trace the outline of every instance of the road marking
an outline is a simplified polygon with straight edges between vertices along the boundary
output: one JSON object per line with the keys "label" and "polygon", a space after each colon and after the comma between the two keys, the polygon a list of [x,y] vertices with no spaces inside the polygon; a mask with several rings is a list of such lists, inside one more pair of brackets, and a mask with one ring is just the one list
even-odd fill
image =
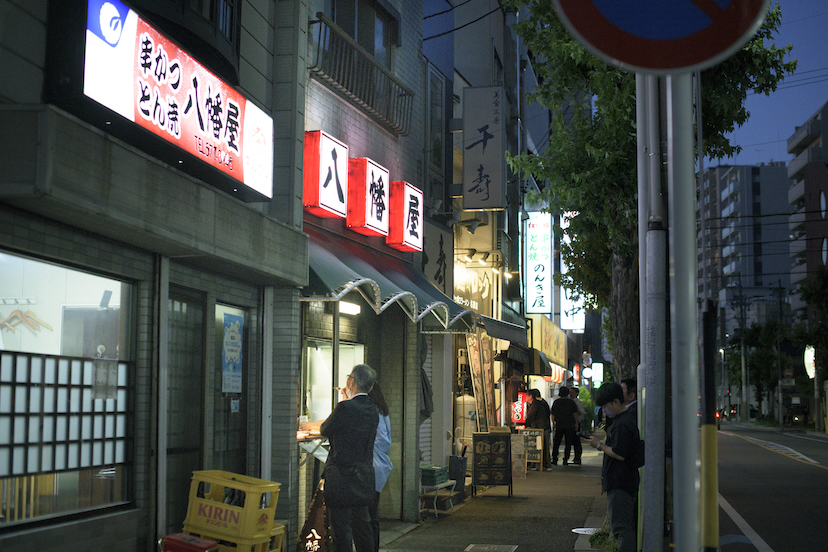
{"label": "road marking", "polygon": [[808,437],[800,435],[793,433],[784,433],[785,436],[787,436],[801,439],[813,441],[823,443],[828,443],[828,441],[824,438],[820,438]]}
{"label": "road marking", "polygon": [[800,462],[817,467],[828,470],[828,467],[822,465],[818,462],[788,447],[767,441],[747,437],[723,430],[722,433],[741,438],[756,445],[776,453],[783,455]]}
{"label": "road marking", "polygon": [[758,552],[774,552],[772,548],[764,541],[727,501],[719,492],[718,497],[719,506],[720,505],[744,534],[752,543]]}

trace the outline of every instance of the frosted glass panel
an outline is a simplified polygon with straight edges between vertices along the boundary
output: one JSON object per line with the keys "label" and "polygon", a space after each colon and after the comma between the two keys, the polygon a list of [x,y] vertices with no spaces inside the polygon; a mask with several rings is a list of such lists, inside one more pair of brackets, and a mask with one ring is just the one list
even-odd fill
{"label": "frosted glass panel", "polygon": [[44,380],[47,385],[52,385],[56,383],[57,371],[57,364],[55,358],[47,358],[45,366],[45,373]]}
{"label": "frosted glass panel", "polygon": [[28,374],[29,358],[24,356],[17,357],[16,370],[16,376],[15,380],[19,383],[26,383],[28,380]]}
{"label": "frosted glass panel", "polygon": [[81,455],[80,462],[82,467],[87,467],[91,465],[92,451],[92,445],[89,443],[82,443],[80,448],[81,450]]}
{"label": "frosted glass panel", "polygon": [[126,396],[126,389],[119,389],[117,393],[117,399],[118,403],[117,410],[119,412],[126,412],[126,407],[127,403]]}
{"label": "frosted glass panel", "polygon": [[107,465],[111,465],[111,464],[115,463],[114,454],[114,443],[111,441],[106,441],[104,447],[104,459],[103,463]]}
{"label": "frosted glass panel", "polygon": [[83,384],[86,386],[91,386],[94,381],[94,362],[84,361],[83,376]]}
{"label": "frosted glass panel", "polygon": [[0,357],[0,381],[5,382],[11,382],[12,378],[13,356],[9,354],[2,354]]}
{"label": "frosted glass panel", "polygon": [[67,466],[70,470],[78,467],[79,450],[79,445],[76,443],[72,443],[68,445],[68,459]]}
{"label": "frosted glass panel", "polygon": [[71,366],[71,370],[70,381],[72,385],[80,385],[81,381],[82,373],[82,363],[79,361],[72,361]]}
{"label": "frosted glass panel", "polygon": [[58,383],[63,385],[67,384],[69,380],[70,362],[65,359],[60,359],[58,365]]}
{"label": "frosted glass panel", "polygon": [[118,387],[126,387],[127,383],[127,365],[122,363],[118,364]]}
{"label": "frosted glass panel", "polygon": [[115,419],[115,415],[108,415],[105,419],[105,432],[104,436],[109,439],[114,437]]}
{"label": "frosted glass panel", "polygon": [[72,388],[70,392],[70,411],[75,413],[80,412],[80,389]]}
{"label": "frosted glass panel", "polygon": [[62,470],[66,469],[66,453],[67,449],[66,445],[56,445],[55,450],[55,470]]}
{"label": "frosted glass panel", "polygon": [[125,460],[125,442],[120,440],[116,442],[116,452],[115,463],[123,463]]}
{"label": "frosted glass panel", "polygon": [[42,376],[43,359],[40,357],[31,357],[31,367],[29,375],[29,381],[34,384],[42,383],[41,374]]}
{"label": "frosted glass panel", "polygon": [[103,446],[101,442],[95,442],[93,445],[92,463],[95,465],[103,465]]}
{"label": "frosted glass panel", "polygon": [[41,470],[46,471],[50,471],[54,469],[53,464],[53,446],[44,446],[42,449]]}
{"label": "frosted glass panel", "polygon": [[29,399],[29,413],[38,413],[42,411],[40,397],[41,394],[40,387],[34,387],[30,388]]}
{"label": "frosted glass panel", "polygon": [[84,388],[82,395],[82,411],[86,413],[94,411],[92,390],[89,388]]}
{"label": "frosted glass panel", "polygon": [[117,416],[116,431],[117,431],[116,436],[121,438],[125,437],[126,433],[126,416],[122,415]]}
{"label": "frosted glass panel", "polygon": [[0,477],[6,477],[10,475],[10,452],[7,448],[3,450],[0,450]]}
{"label": "frosted glass panel", "polygon": [[76,441],[80,439],[79,425],[79,421],[77,417],[69,417],[69,435],[68,439],[72,441]]}
{"label": "frosted glass panel", "polygon": [[54,439],[54,417],[43,417],[43,442],[52,442]]}
{"label": "frosted glass panel", "polygon": [[12,387],[9,385],[0,385],[0,413],[7,413],[11,412],[11,407]]}
{"label": "frosted glass panel", "polygon": [[55,388],[51,387],[44,388],[43,403],[44,401],[43,410],[44,413],[53,413],[55,409],[54,407],[55,393]]}
{"label": "frosted glass panel", "polygon": [[11,417],[2,417],[0,420],[0,445],[7,445],[11,443]]}
{"label": "frosted glass panel", "polygon": [[28,449],[28,460],[27,473],[36,473],[39,468],[39,452],[38,447],[30,446]]}
{"label": "frosted glass panel", "polygon": [[13,451],[12,472],[15,475],[21,474],[25,473],[25,447],[14,447]]}
{"label": "frosted glass panel", "polygon": [[36,418],[30,419],[28,434],[29,432],[27,443],[36,443],[40,442],[40,426]]}
{"label": "frosted glass panel", "polygon": [[26,392],[27,388],[23,386],[19,386],[15,388],[15,407],[14,409],[15,413],[26,413],[27,409]]}
{"label": "frosted glass panel", "polygon": [[82,419],[81,428],[82,426],[81,435],[81,440],[88,440],[92,438],[92,417],[87,416]]}
{"label": "frosted glass panel", "polygon": [[63,387],[62,387],[57,390],[57,411],[61,413],[67,412],[69,404],[68,401],[68,389]]}
{"label": "frosted glass panel", "polygon": [[64,416],[56,416],[56,422],[55,441],[63,441],[67,440],[67,423],[68,419]]}
{"label": "frosted glass panel", "polygon": [[93,439],[101,439],[104,435],[104,419],[102,415],[95,415],[94,418],[93,430],[94,432]]}
{"label": "frosted glass panel", "polygon": [[26,417],[16,417],[14,420],[14,425],[13,442],[16,444],[22,444],[26,442]]}

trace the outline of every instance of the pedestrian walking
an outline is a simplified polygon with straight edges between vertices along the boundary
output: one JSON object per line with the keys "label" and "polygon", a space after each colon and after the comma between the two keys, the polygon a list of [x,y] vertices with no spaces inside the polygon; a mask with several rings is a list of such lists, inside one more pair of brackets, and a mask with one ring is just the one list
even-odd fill
{"label": "pedestrian walking", "polygon": [[559,390],[559,398],[554,401],[551,408],[551,414],[552,428],[554,432],[552,451],[552,464],[557,466],[560,446],[562,439],[565,443],[563,464],[567,466],[569,459],[571,450],[574,442],[577,438],[577,432],[579,428],[578,413],[577,407],[574,401],[569,397],[569,389],[563,385]]}
{"label": "pedestrian walking", "polygon": [[[579,393],[579,389],[575,387],[570,387],[570,397],[576,404],[578,411],[578,432],[582,431],[587,432],[586,427],[584,424],[586,411],[583,402],[578,397]],[[582,445],[579,437],[577,435],[573,442],[574,450],[574,459],[572,464],[577,465],[581,465],[582,451]]]}

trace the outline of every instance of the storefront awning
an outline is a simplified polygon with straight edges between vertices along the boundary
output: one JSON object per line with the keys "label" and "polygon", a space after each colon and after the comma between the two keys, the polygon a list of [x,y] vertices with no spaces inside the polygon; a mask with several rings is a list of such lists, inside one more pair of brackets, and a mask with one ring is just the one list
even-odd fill
{"label": "storefront awning", "polygon": [[311,227],[306,227],[305,231],[309,236],[309,285],[304,292],[309,300],[339,300],[352,291],[357,291],[378,315],[394,304],[398,304],[412,321],[422,323],[422,332],[473,332],[476,324],[475,313],[456,304],[439,290],[420,272],[395,259],[346,239],[326,234]]}
{"label": "storefront awning", "polygon": [[478,318],[489,336],[500,339],[506,340],[527,348],[528,342],[526,325],[522,326],[478,314]]}
{"label": "storefront awning", "polygon": [[525,370],[527,366],[531,366],[531,350],[521,345],[510,344],[506,356],[507,358],[523,365]]}

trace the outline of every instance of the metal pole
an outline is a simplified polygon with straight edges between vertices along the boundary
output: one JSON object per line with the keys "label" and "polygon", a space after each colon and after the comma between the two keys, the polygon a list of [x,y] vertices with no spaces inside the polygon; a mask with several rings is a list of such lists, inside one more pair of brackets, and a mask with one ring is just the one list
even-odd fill
{"label": "metal pole", "polygon": [[668,193],[670,232],[672,383],[674,542],[676,552],[699,552],[699,474],[697,464],[699,453],[699,440],[697,415],[699,386],[698,349],[698,327],[696,319],[697,274],[695,228],[695,177],[693,122],[693,95],[692,76],[689,72],[667,76],[668,90]]}
{"label": "metal pole", "polygon": [[644,382],[646,398],[643,404],[645,424],[644,438],[648,444],[645,450],[645,464],[643,470],[643,551],[648,552],[662,552],[664,548],[664,529],[666,390],[667,273],[666,256],[667,233],[664,224],[664,207],[661,189],[661,164],[658,77],[650,75],[643,78],[642,91],[646,104],[646,144],[648,187],[646,246],[646,317],[645,324],[646,361]]}

